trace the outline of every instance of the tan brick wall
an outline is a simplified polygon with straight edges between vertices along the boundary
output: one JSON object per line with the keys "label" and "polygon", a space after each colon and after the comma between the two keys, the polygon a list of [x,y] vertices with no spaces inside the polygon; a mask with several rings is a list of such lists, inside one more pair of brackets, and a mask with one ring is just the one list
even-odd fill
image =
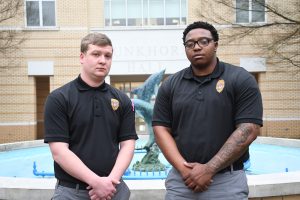
{"label": "tan brick wall", "polygon": [[279,137],[282,138],[289,138],[300,139],[300,124],[299,126],[300,121],[293,120],[289,121],[264,121],[264,125],[261,131],[261,136]]}
{"label": "tan brick wall", "polygon": [[[190,0],[189,3],[189,11],[193,11],[189,13],[189,23],[200,20],[215,24],[213,23],[216,21],[224,23],[226,22],[220,18],[216,18],[221,12],[222,14],[222,18],[226,19],[226,21],[233,21],[235,16],[231,9],[229,9],[214,1],[208,0]],[[233,5],[234,1],[230,0],[223,0],[226,1],[231,5]]]}
{"label": "tan brick wall", "polygon": [[[16,17],[12,18],[11,18],[2,22],[1,23],[0,25],[9,26],[15,25],[13,26],[19,26],[23,27],[25,22],[24,17],[24,11],[23,7],[20,7],[18,11],[14,16]],[[1,11],[3,10],[3,7],[1,7]],[[4,15],[4,12],[1,12],[1,15],[3,13]],[[24,3],[25,1],[22,2],[22,0],[20,2]],[[6,2],[10,2],[12,1],[8,1]],[[15,8],[14,11],[16,11]],[[3,4],[6,5],[8,4]]]}
{"label": "tan brick wall", "polygon": [[21,126],[21,125],[19,126],[0,126],[0,143],[7,143],[21,141],[35,140],[36,138],[36,126],[34,125],[27,125]]}
{"label": "tan brick wall", "polygon": [[34,83],[30,77],[14,75],[10,76],[6,74],[1,73],[0,77],[0,86],[1,84],[0,91],[0,122],[31,122],[35,120],[35,93],[33,89]]}
{"label": "tan brick wall", "polygon": [[89,0],[66,0],[62,1],[54,1],[56,2],[57,18],[57,26],[60,27],[60,26],[67,27],[86,27],[88,23],[88,4]]}
{"label": "tan brick wall", "polygon": [[104,1],[94,0],[89,0],[88,7],[89,11],[88,9],[89,27],[92,28],[99,27],[103,27],[104,25]]}

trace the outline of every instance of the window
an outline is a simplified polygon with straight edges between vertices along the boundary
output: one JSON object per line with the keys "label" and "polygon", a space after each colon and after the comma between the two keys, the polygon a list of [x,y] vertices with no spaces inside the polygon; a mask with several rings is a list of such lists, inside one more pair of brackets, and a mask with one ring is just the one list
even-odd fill
{"label": "window", "polygon": [[27,26],[30,27],[52,27],[56,25],[55,20],[55,0],[26,0],[26,18]]}
{"label": "window", "polygon": [[186,24],[187,6],[187,0],[105,0],[104,2],[105,22],[105,26],[154,26],[173,25],[177,25]]}
{"label": "window", "polygon": [[265,0],[236,0],[236,22],[239,23],[246,23],[261,22],[265,22]]}

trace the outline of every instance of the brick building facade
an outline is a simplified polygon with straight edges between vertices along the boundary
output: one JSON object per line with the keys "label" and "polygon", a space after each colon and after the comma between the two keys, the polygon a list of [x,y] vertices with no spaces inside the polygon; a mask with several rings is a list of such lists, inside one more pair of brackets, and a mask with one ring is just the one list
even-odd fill
{"label": "brick building facade", "polygon": [[[90,32],[98,31],[107,34],[112,40],[114,48],[114,53],[112,69],[107,81],[129,94],[130,90],[139,85],[146,80],[149,75],[162,69],[166,69],[166,76],[188,66],[182,43],[182,32],[186,25],[198,20],[207,20],[200,15],[213,11],[220,13],[227,19],[233,23],[237,20],[238,13],[230,12],[224,5],[216,4],[211,7],[200,0],[167,0],[157,1],[143,0],[125,1],[124,5],[120,6],[109,0],[50,0],[46,1],[38,0],[24,0],[24,7],[22,14],[12,20],[0,24],[0,30],[12,29],[17,30],[22,30],[26,40],[21,44],[19,49],[0,57],[0,143],[39,139],[43,138],[43,107],[45,99],[49,92],[75,78],[80,73],[79,53],[80,39]],[[222,34],[219,42],[218,57],[222,60],[245,68],[255,75],[262,93],[264,108],[264,126],[262,130],[262,136],[284,137],[300,139],[300,68],[264,55],[253,43],[257,42],[252,34],[244,39],[229,43],[222,39]],[[267,41],[276,34],[281,34],[284,30],[272,28],[258,34],[261,41]],[[293,9],[298,0],[280,1],[276,0],[272,4],[284,8],[288,11]],[[223,33],[232,33],[231,25],[225,23],[220,25],[208,20],[216,26]],[[263,17],[264,23],[276,20],[276,16],[271,16],[266,12]],[[299,52],[299,47],[291,46],[283,50],[287,52]],[[138,122],[137,129],[141,131],[145,130],[142,122]],[[136,10],[136,14],[131,9]]]}

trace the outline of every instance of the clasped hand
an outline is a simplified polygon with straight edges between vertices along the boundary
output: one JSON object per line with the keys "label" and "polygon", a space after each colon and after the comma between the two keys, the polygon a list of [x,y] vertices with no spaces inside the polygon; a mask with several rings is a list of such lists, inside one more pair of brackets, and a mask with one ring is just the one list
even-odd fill
{"label": "clasped hand", "polygon": [[186,186],[195,192],[202,192],[208,189],[208,186],[213,182],[212,177],[213,177],[213,173],[211,172],[206,164],[194,163],[189,163],[185,162],[184,164],[188,169],[182,175],[184,181]]}
{"label": "clasped hand", "polygon": [[99,178],[96,183],[92,186],[88,186],[89,194],[91,200],[111,200],[116,192],[116,185],[120,183],[118,180],[115,180],[109,177],[99,177]]}

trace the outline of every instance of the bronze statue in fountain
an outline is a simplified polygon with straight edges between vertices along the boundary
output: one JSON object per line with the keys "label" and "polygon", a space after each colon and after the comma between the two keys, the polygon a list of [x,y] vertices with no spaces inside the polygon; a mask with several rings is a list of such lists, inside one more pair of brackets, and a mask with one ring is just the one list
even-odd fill
{"label": "bronze statue in fountain", "polygon": [[157,93],[160,84],[164,76],[165,70],[153,74],[139,87],[133,90],[131,93],[136,94],[137,98],[132,99],[135,109],[136,113],[136,117],[140,117],[144,119],[146,125],[146,129],[149,135],[148,141],[146,143],[143,147],[138,149],[146,149],[146,154],[141,161],[137,161],[133,166],[133,170],[138,171],[164,171],[166,168],[166,166],[160,162],[159,157],[158,159],[160,150],[156,144],[152,127],[153,105],[154,102],[151,102],[151,100]]}

